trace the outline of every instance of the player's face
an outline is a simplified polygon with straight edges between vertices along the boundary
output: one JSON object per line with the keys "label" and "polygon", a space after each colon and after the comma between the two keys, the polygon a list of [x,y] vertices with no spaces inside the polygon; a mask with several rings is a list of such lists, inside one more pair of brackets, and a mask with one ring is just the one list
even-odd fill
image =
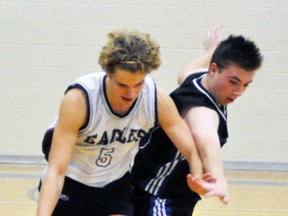
{"label": "player's face", "polygon": [[213,79],[213,95],[218,103],[218,104],[225,105],[229,104],[233,102],[239,97],[240,97],[247,88],[252,81],[255,74],[255,71],[247,71],[235,65],[231,65],[220,72],[219,72],[216,65],[216,68]]}
{"label": "player's face", "polygon": [[107,85],[108,97],[110,101],[111,99],[110,103],[119,105],[120,106],[130,107],[137,98],[139,95],[142,89],[144,84],[144,80],[146,76],[146,73],[139,71],[140,72],[135,72],[133,73],[125,70],[117,69],[116,70],[113,74],[108,75],[107,81]]}

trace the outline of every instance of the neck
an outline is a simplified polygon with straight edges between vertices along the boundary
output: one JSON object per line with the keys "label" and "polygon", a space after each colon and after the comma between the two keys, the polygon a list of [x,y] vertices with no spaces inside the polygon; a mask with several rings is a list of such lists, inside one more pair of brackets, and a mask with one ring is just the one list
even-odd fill
{"label": "neck", "polygon": [[208,76],[210,75],[206,74],[201,80],[201,84],[206,90],[214,99],[215,101],[218,105],[219,107],[220,105],[217,101],[215,97],[211,92],[211,89],[209,87],[209,83]]}
{"label": "neck", "polygon": [[201,84],[208,92],[208,86],[207,79],[208,75],[207,74],[204,76],[203,77],[200,82],[201,82]]}

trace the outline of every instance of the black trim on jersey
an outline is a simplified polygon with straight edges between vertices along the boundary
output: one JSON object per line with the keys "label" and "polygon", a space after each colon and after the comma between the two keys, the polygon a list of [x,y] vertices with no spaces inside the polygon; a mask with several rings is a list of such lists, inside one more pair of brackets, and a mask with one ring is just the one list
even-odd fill
{"label": "black trim on jersey", "polygon": [[192,74],[186,78],[182,85],[173,91],[170,95],[175,103],[178,110],[180,112],[188,106],[203,106],[211,109],[217,112],[219,118],[218,135],[222,147],[226,142],[228,137],[227,122],[227,106],[222,106],[224,105],[219,106],[213,96],[203,87],[201,83],[201,79],[208,73],[206,72],[200,72]]}
{"label": "black trim on jersey", "polygon": [[[170,95],[176,104],[178,110],[181,111],[186,107],[189,105],[196,106],[205,106],[208,108],[215,109],[215,107],[226,122],[227,120],[227,115],[226,106],[220,105],[222,106],[219,106],[213,96],[205,89],[201,83],[201,79],[208,73],[205,72],[199,72],[201,73],[196,73],[189,76],[186,79],[181,86],[174,90]],[[205,97],[202,96],[205,95]]]}
{"label": "black trim on jersey", "polygon": [[153,79],[154,85],[155,103],[154,105],[155,109],[155,118],[154,127],[149,130],[147,134],[140,142],[139,148],[142,149],[146,147],[146,145],[150,143],[151,141],[152,133],[153,135],[155,131],[160,128],[160,124],[158,118],[158,104],[157,89],[156,84]]}
{"label": "black trim on jersey", "polygon": [[79,130],[83,130],[84,129],[88,126],[90,117],[90,103],[88,94],[85,88],[79,84],[77,83],[75,84],[73,84],[69,86],[65,92],[65,94],[70,90],[76,88],[82,90],[83,94],[84,93],[86,101],[87,114],[86,119],[84,123],[80,128]]}
{"label": "black trim on jersey", "polygon": [[50,151],[52,143],[53,136],[54,132],[54,128],[50,128],[45,132],[42,142],[42,151],[44,154],[44,158],[45,156],[46,161],[48,161]]}
{"label": "black trim on jersey", "polygon": [[135,106],[135,105],[139,98],[139,94],[138,96],[133,103],[127,112],[123,115],[117,114],[119,113],[114,112],[113,108],[110,103],[108,99],[108,96],[106,92],[106,85],[105,81],[107,77],[107,75],[105,75],[103,79],[103,89],[104,97],[106,101],[106,105],[107,104],[109,109],[111,113],[120,118],[123,118],[129,115]]}
{"label": "black trim on jersey", "polygon": [[193,79],[193,83],[197,89],[205,95],[206,95],[206,96],[214,105],[225,121],[227,121],[227,115],[226,117],[227,112],[226,110],[226,106],[218,106],[218,105],[214,99],[204,87],[202,86],[201,81],[201,80],[205,75],[204,73],[201,77]]}
{"label": "black trim on jersey", "polygon": [[155,122],[156,120],[155,124],[158,123],[158,104],[157,89],[156,84],[153,79],[155,90]]}

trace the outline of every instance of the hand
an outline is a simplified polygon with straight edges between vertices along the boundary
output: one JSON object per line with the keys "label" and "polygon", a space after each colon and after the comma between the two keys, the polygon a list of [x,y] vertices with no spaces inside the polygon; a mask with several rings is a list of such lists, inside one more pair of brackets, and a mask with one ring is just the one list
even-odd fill
{"label": "hand", "polygon": [[207,173],[202,176],[202,178],[196,177],[194,177],[190,174],[187,175],[187,183],[190,189],[198,194],[207,197],[217,196],[224,204],[228,204],[229,198],[228,189],[226,179],[222,181],[215,179],[211,174]]}
{"label": "hand", "polygon": [[220,24],[215,24],[211,29],[207,30],[204,40],[204,44],[206,52],[210,52],[208,51],[214,52],[214,51],[220,42],[221,40],[221,31],[222,25]]}
{"label": "hand", "polygon": [[210,197],[215,196],[219,198],[224,204],[227,204],[229,200],[228,188],[227,184],[226,179],[222,181],[219,181],[221,180],[215,182],[215,187],[204,195],[206,197]]}
{"label": "hand", "polygon": [[206,173],[206,174],[203,175],[202,178],[192,176],[192,174],[188,174],[187,177],[187,183],[190,189],[195,192],[199,194],[200,195],[204,195],[211,191],[212,191],[215,186],[215,181],[216,181],[211,175]]}

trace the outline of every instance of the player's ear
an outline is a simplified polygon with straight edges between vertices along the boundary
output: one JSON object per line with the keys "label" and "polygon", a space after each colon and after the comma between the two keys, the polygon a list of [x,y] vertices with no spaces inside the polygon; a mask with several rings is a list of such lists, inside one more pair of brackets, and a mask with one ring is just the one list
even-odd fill
{"label": "player's ear", "polygon": [[211,75],[215,75],[215,73],[217,73],[219,69],[216,63],[211,63],[209,69],[209,74]]}

